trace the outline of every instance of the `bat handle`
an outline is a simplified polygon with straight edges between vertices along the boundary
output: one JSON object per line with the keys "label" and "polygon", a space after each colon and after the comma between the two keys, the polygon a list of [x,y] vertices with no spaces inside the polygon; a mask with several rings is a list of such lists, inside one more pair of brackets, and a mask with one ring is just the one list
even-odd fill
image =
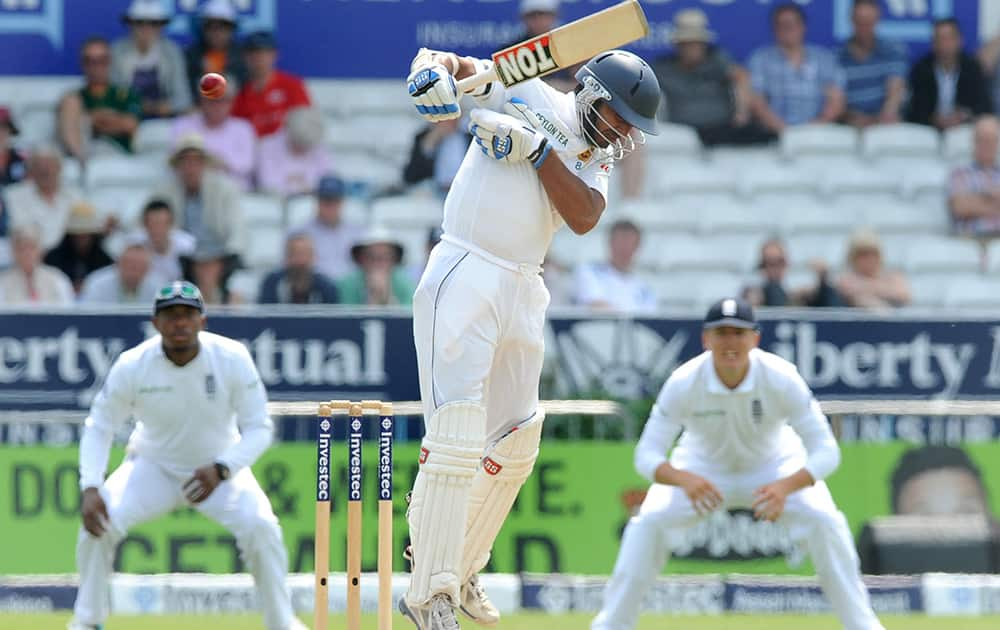
{"label": "bat handle", "polygon": [[488,71],[475,74],[465,78],[457,82],[457,87],[459,94],[463,94],[473,90],[485,84],[489,83],[498,79],[495,67],[491,67]]}

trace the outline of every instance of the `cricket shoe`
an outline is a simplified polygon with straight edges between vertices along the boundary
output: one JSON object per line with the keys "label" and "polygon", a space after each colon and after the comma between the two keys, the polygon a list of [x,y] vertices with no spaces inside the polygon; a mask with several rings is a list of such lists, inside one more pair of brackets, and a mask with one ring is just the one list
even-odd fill
{"label": "cricket shoe", "polygon": [[479,581],[477,575],[473,575],[463,585],[461,589],[459,610],[472,621],[483,626],[492,626],[498,623],[500,619],[500,613],[491,601]]}
{"label": "cricket shoe", "polygon": [[[479,584],[478,575],[474,575],[465,582],[461,588],[459,610],[473,622],[483,626],[492,626],[498,623],[500,619],[500,612],[490,600],[483,587]],[[404,549],[403,556],[410,564],[412,573],[413,558],[411,546],[407,545]]]}
{"label": "cricket shoe", "polygon": [[404,596],[399,599],[398,606],[400,612],[414,623],[418,630],[461,630],[455,615],[455,610],[448,595],[444,593],[435,594],[426,606],[420,607],[409,607]]}
{"label": "cricket shoe", "polygon": [[103,630],[103,625],[99,624],[93,625],[84,624],[72,619],[67,626],[67,630]]}

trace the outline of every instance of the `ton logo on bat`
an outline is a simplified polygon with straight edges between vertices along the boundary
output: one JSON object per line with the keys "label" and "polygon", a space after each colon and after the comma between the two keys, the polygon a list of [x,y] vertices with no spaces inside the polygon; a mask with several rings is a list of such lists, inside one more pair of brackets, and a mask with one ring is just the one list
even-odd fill
{"label": "ton logo on bat", "polygon": [[549,51],[549,35],[543,35],[533,40],[530,40],[494,54],[493,58],[499,78],[504,85],[510,86],[522,81],[545,73],[557,67]]}

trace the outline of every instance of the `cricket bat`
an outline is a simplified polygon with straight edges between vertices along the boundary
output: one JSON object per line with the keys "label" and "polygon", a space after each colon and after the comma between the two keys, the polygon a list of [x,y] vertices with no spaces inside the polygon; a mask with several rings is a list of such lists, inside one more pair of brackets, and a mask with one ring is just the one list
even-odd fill
{"label": "cricket bat", "polygon": [[624,45],[648,35],[649,29],[647,20],[638,0],[624,1],[493,54],[494,66],[490,71],[479,73],[461,80],[457,84],[459,93],[467,92],[497,79],[508,88],[525,81],[544,76],[563,68],[588,60],[599,53]]}

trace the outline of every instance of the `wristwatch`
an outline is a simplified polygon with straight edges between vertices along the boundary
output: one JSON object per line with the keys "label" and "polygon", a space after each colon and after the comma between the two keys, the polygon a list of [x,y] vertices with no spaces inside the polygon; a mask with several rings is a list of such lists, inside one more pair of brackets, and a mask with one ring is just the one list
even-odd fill
{"label": "wristwatch", "polygon": [[216,471],[220,479],[224,481],[228,480],[230,476],[230,470],[228,466],[220,462],[216,462],[214,465]]}

